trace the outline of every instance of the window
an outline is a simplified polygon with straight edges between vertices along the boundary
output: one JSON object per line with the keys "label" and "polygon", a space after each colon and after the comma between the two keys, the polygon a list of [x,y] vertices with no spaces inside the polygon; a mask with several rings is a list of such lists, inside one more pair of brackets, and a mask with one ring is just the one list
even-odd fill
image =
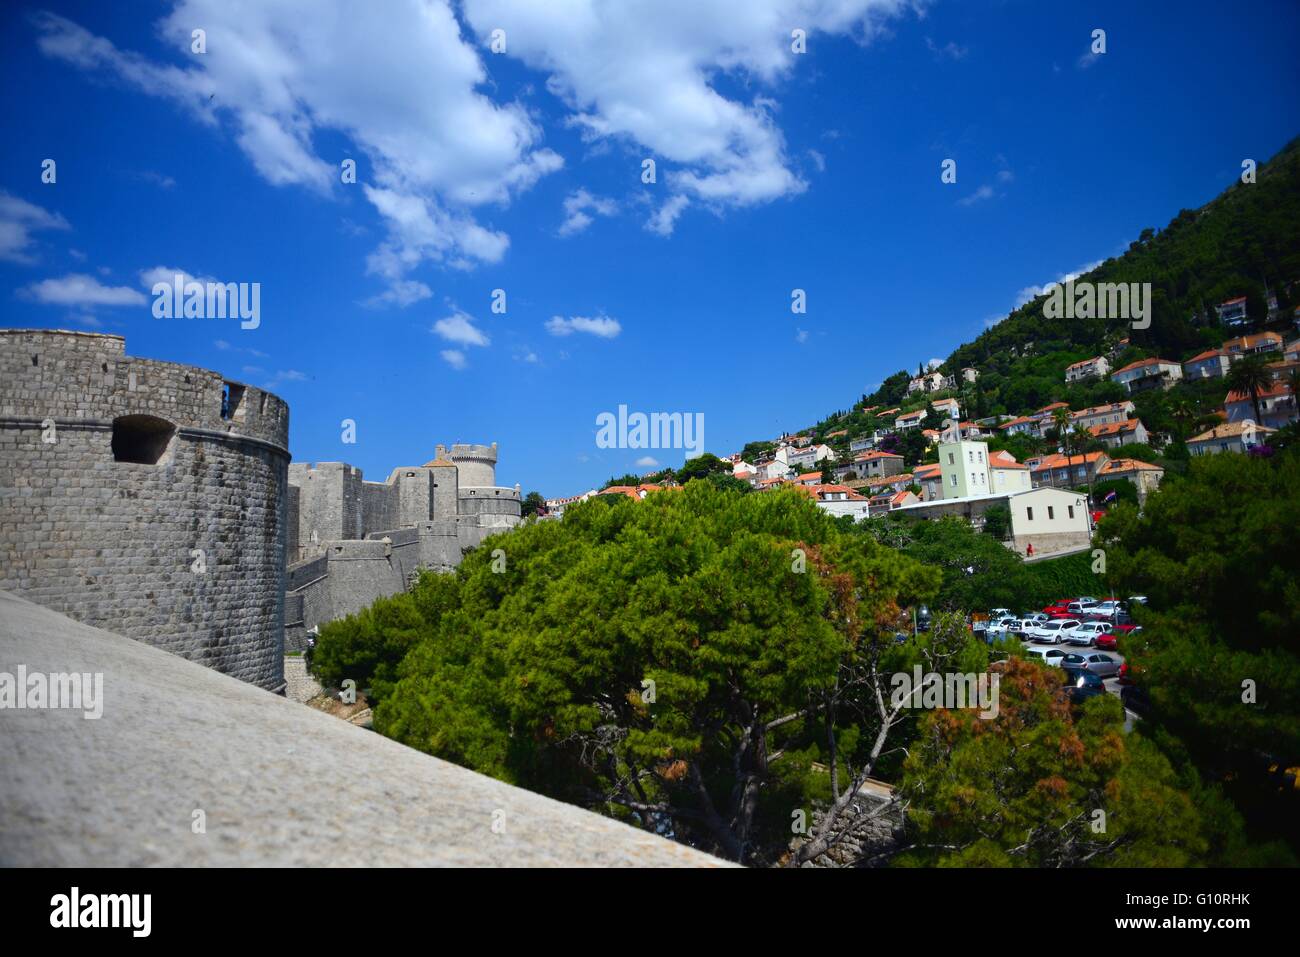
{"label": "window", "polygon": [[241,385],[227,382],[223,387],[221,418],[229,420],[234,418],[244,395],[245,387]]}
{"label": "window", "polygon": [[1054,508],[1050,506],[1047,509],[1049,521],[1054,519]]}
{"label": "window", "polygon": [[969,449],[968,454],[968,461],[972,463],[974,462],[974,451]]}
{"label": "window", "polygon": [[111,447],[115,461],[136,464],[156,465],[166,452],[175,433],[175,427],[167,420],[147,415],[129,415],[116,418],[113,423]]}
{"label": "window", "polygon": [[1074,519],[1074,506],[1067,506],[1068,519]]}
{"label": "window", "polygon": [[954,464],[954,455],[952,452],[948,452],[948,464]]}
{"label": "window", "polygon": [[976,483],[976,476],[974,472],[970,473],[971,480],[971,484],[973,487]]}
{"label": "window", "polygon": [[952,473],[950,476],[952,486],[955,487],[957,486],[957,477],[955,473]]}
{"label": "window", "polygon": [[1033,521],[1033,507],[1027,507],[1027,521]]}

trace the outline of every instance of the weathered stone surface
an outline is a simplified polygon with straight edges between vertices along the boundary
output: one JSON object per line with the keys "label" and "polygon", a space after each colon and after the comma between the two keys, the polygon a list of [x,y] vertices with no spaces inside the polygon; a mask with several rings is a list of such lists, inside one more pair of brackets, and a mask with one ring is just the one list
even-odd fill
{"label": "weathered stone surface", "polygon": [[[31,672],[101,672],[104,676],[103,715],[94,721],[73,710],[0,710],[0,866],[729,866],[723,861],[598,815],[521,790],[420,753],[361,728],[140,643],[85,625],[0,591],[0,671],[14,674],[21,663]],[[205,813],[206,833],[192,833],[195,810]]]}
{"label": "weathered stone surface", "polygon": [[[805,868],[835,868],[880,866],[887,862],[889,855],[901,845],[903,837],[903,822],[901,806],[888,791],[877,786],[871,786],[849,805],[838,823],[839,828],[847,827],[847,831],[839,841],[824,853],[801,864]],[[825,816],[823,809],[814,808],[808,834],[795,837],[789,846],[792,852],[821,834]]]}
{"label": "weathered stone surface", "polygon": [[[268,689],[282,686],[283,604],[288,408],[280,398],[201,368],[127,357],[122,337],[50,330],[0,330],[0,585],[89,624],[104,626]],[[126,417],[150,416],[173,428],[155,465],[117,459],[114,449],[115,419],[121,437]],[[228,413],[223,415],[223,393],[231,396]]]}

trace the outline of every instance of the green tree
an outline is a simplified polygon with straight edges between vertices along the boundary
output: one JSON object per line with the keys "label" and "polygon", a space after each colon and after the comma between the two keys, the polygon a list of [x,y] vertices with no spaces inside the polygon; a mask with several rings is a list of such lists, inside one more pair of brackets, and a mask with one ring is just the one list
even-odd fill
{"label": "green tree", "polygon": [[1262,356],[1253,355],[1240,358],[1231,366],[1226,377],[1226,384],[1230,390],[1249,397],[1252,403],[1256,424],[1264,424],[1259,399],[1261,393],[1272,386],[1272,376]]}
{"label": "green tree", "polygon": [[1123,594],[1148,595],[1150,607],[1140,610],[1141,632],[1122,641],[1120,649],[1148,687],[1153,704],[1152,723],[1183,745],[1208,782],[1228,781],[1230,793],[1259,833],[1287,836],[1293,847],[1300,846],[1296,801],[1282,802],[1268,768],[1300,766],[1300,535],[1300,454],[1286,453],[1270,459],[1228,454],[1192,458],[1185,478],[1166,482],[1148,498],[1141,516],[1130,506],[1115,508],[1099,527],[1111,574]]}
{"label": "green tree", "polygon": [[[375,729],[413,747],[548,794],[601,810],[655,831],[667,829],[686,842],[744,861],[770,861],[789,839],[790,810],[821,796],[833,821],[849,807],[863,780],[879,766],[888,741],[912,716],[877,707],[879,682],[917,655],[892,639],[903,607],[932,598],[939,575],[859,534],[843,534],[836,523],[795,489],[740,496],[696,480],[640,501],[589,502],[566,509],[565,522],[525,524],[469,553],[453,576],[422,576],[411,598],[428,612],[421,639],[401,661],[399,683],[376,711]],[[489,553],[499,546],[508,554],[504,568],[495,569]]]}
{"label": "green tree", "polygon": [[720,459],[715,455],[706,452],[699,456],[686,461],[676,473],[679,482],[684,483],[693,478],[703,478],[715,474],[731,474],[732,470],[731,464]]}
{"label": "green tree", "polygon": [[521,513],[524,518],[537,514],[541,511],[545,510],[546,504],[545,500],[539,492],[534,491],[530,491],[525,497],[522,503]]}
{"label": "green tree", "polygon": [[909,804],[908,819],[913,845],[897,863],[908,865],[1060,867],[1098,865],[1183,867],[1200,862],[1210,848],[1203,823],[1192,799],[1183,791],[1168,759],[1138,734],[1123,734],[1123,710],[1113,696],[1101,695],[1076,712],[1064,696],[1060,671],[1013,656],[998,671],[997,715],[987,720],[973,710],[938,710],[927,715],[917,740],[910,747],[900,791]]}

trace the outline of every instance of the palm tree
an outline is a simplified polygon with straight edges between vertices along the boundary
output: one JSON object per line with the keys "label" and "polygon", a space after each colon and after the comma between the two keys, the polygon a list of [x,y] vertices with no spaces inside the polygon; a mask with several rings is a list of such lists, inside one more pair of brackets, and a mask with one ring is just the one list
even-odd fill
{"label": "palm tree", "polygon": [[1071,439],[1069,430],[1071,419],[1069,410],[1065,408],[1058,408],[1052,412],[1052,420],[1062,447],[1067,457],[1067,481],[1071,471],[1072,458],[1071,453]]}
{"label": "palm tree", "polygon": [[1272,377],[1263,358],[1257,355],[1243,357],[1232,365],[1225,380],[1231,392],[1250,395],[1257,425],[1263,424],[1259,398],[1261,392],[1269,389],[1272,384]]}

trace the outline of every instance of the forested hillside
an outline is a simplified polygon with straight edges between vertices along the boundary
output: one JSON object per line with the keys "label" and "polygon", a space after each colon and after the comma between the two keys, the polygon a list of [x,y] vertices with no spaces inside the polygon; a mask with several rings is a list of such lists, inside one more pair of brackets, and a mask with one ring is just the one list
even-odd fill
{"label": "forested hillside", "polygon": [[[1074,405],[1114,400],[1123,390],[1107,381],[1066,388],[1063,372],[1069,364],[1114,350],[1115,367],[1152,355],[1179,361],[1222,342],[1226,331],[1219,325],[1213,306],[1231,297],[1247,295],[1249,315],[1262,323],[1267,315],[1266,290],[1277,297],[1280,313],[1287,318],[1300,300],[1300,139],[1296,139],[1258,169],[1255,184],[1237,183],[1200,209],[1184,209],[1163,229],[1145,229],[1126,251],[1081,277],[1079,281],[1152,284],[1152,306],[1150,328],[1132,331],[1124,319],[1045,318],[1042,296],[1027,303],[974,340],[955,349],[938,369],[953,376],[964,367],[975,367],[980,374],[977,384],[963,388],[963,418],[1025,413],[1059,400]],[[851,432],[879,425],[863,408],[888,408],[903,403],[909,379],[918,372],[908,368],[888,377],[879,388],[849,409],[833,413],[812,430],[819,435],[848,427]],[[1131,339],[1127,348],[1115,348],[1124,337]],[[919,396],[909,403],[920,406]]]}

